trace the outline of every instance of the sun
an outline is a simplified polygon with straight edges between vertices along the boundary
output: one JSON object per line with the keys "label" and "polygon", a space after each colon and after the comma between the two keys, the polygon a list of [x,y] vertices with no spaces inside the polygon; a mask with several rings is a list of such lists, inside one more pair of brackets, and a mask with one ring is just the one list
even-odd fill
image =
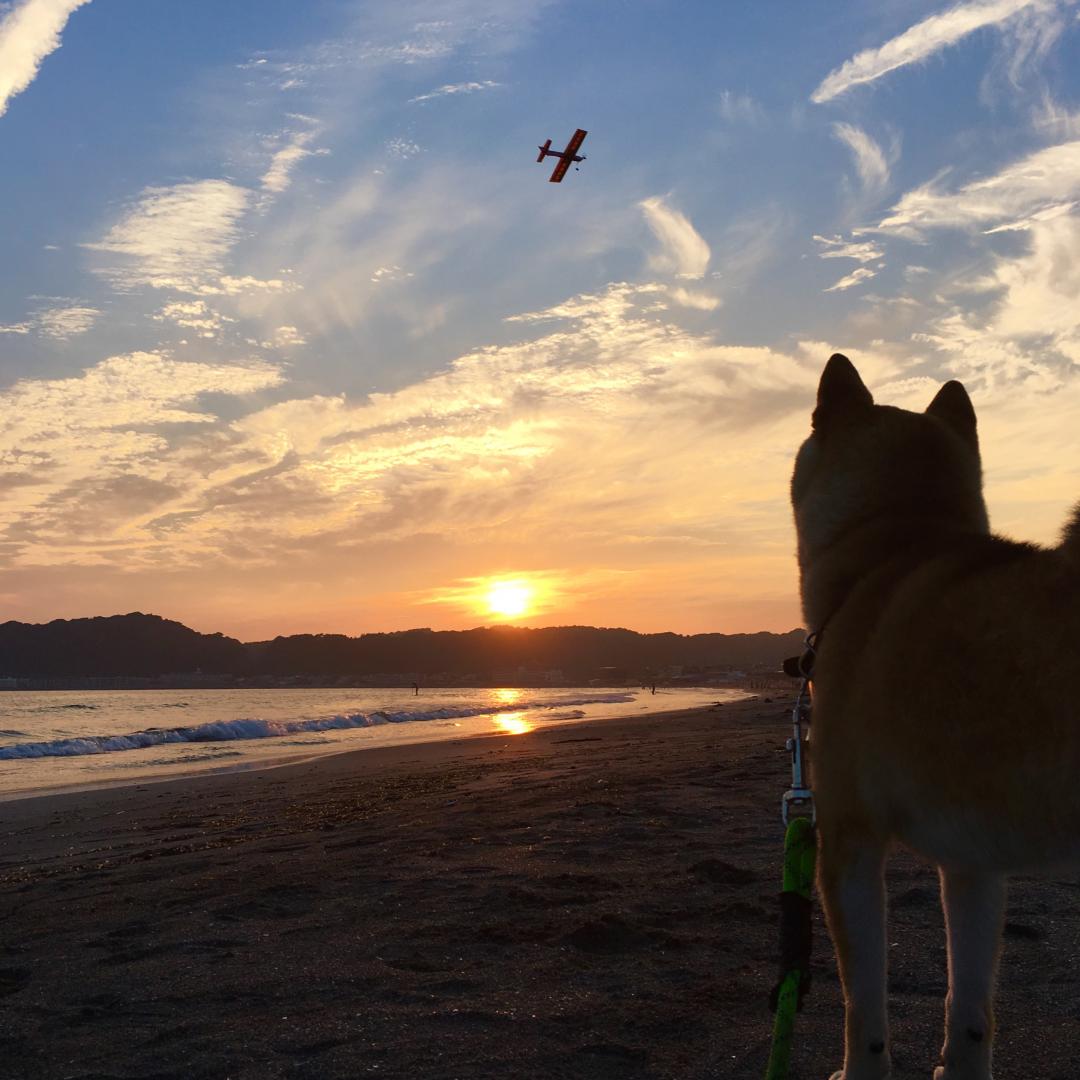
{"label": "sun", "polygon": [[489,613],[504,618],[511,619],[523,617],[531,610],[534,593],[533,587],[523,580],[498,580],[491,583],[483,595],[483,600]]}

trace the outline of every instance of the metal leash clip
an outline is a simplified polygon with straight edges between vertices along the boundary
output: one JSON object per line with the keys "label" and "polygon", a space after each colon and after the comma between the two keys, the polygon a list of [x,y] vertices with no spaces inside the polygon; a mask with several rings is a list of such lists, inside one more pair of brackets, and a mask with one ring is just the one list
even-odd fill
{"label": "metal leash clip", "polygon": [[808,697],[809,679],[804,677],[792,713],[793,735],[786,740],[786,748],[792,755],[792,787],[782,796],[782,820],[786,827],[794,811],[796,816],[809,816],[812,824],[816,824],[816,809],[812,792],[805,782],[805,763],[804,759],[805,741],[802,728],[809,723],[810,702]]}

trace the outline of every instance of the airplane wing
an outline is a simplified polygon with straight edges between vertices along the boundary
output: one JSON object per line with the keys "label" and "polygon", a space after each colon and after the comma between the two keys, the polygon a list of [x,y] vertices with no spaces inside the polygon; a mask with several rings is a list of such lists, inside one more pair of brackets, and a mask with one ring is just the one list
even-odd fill
{"label": "airplane wing", "polygon": [[561,182],[567,171],[571,162],[571,156],[563,154],[554,169],[549,179],[550,182],[555,183]]}
{"label": "airplane wing", "polygon": [[587,134],[585,129],[577,129],[560,156],[560,160],[549,179],[552,183],[557,183],[562,180]]}
{"label": "airplane wing", "polygon": [[582,129],[577,129],[563,152],[565,156],[571,159],[577,154],[588,132]]}

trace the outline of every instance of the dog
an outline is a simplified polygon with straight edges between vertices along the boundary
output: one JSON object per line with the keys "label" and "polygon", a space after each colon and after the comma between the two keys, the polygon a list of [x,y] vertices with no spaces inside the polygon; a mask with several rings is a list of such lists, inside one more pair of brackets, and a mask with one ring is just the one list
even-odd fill
{"label": "dog", "polygon": [[1076,507],[1055,549],[1012,541],[991,533],[984,501],[975,411],[962,384],[947,381],[922,414],[876,404],[850,360],[836,353],[821,374],[811,434],[798,451],[791,486],[804,617],[818,637],[811,681],[813,711],[808,757],[817,815],[818,886],[838,961],[845,1006],[844,1064],[831,1080],[883,1080],[891,1071],[886,994],[886,905],[884,866],[890,846],[900,843],[938,865],[947,932],[948,976],[943,1053],[934,1080],[992,1080],[994,998],[1008,874],[1075,862],[1080,854],[1080,708],[1074,688],[1080,669],[1080,506]]}

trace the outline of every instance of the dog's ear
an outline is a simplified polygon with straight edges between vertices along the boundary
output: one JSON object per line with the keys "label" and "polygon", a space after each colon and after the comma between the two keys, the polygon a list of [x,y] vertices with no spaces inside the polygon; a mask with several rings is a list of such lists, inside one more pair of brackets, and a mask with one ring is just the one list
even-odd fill
{"label": "dog's ear", "polygon": [[857,418],[867,414],[873,405],[873,397],[863,383],[856,369],[849,359],[841,354],[837,353],[831,356],[823,372],[818,388],[817,405],[812,417],[812,426],[815,432],[821,432],[838,423]]}
{"label": "dog's ear", "polygon": [[977,421],[974,409],[966,390],[960,382],[952,380],[943,385],[925,411],[927,415],[932,415],[943,421],[978,453]]}

